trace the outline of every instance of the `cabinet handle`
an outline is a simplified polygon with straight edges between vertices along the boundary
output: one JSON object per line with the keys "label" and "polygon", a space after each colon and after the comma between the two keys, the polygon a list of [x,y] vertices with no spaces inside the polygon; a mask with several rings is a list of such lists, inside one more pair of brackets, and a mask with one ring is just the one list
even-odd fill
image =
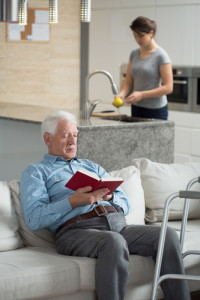
{"label": "cabinet handle", "polygon": [[184,84],[182,85],[187,84],[187,81],[185,80],[173,80],[173,83],[176,84]]}

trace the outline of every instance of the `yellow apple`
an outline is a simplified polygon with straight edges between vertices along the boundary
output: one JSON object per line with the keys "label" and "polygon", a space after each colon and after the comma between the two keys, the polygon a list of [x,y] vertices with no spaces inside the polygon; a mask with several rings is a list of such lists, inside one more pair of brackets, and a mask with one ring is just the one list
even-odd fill
{"label": "yellow apple", "polygon": [[120,97],[116,97],[113,102],[112,104],[117,107],[119,107],[123,105],[123,101]]}

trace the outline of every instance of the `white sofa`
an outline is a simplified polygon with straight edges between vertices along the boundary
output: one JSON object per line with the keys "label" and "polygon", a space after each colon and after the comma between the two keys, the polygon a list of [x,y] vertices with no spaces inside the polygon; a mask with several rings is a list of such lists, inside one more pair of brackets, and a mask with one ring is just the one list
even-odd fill
{"label": "white sofa", "polygon": [[[24,223],[20,208],[19,195],[19,181],[14,180],[9,183],[0,181],[0,300],[43,299],[92,300],[96,299],[95,286],[95,259],[64,256],[56,253],[53,234],[46,229],[35,232],[30,232]],[[131,212],[127,217],[127,223],[142,224],[146,221],[153,226],[161,222],[164,203],[168,195],[181,189],[185,189],[186,185],[191,179],[200,175],[200,163],[170,164],[164,164],[152,162],[146,159],[135,159],[132,166],[117,171],[109,172],[113,175],[122,176],[124,180],[122,187],[127,194],[131,202]],[[154,271],[154,264],[151,258],[131,255],[129,268],[130,274],[125,300],[150,300],[152,281]],[[183,249],[200,249],[200,201],[191,200],[185,244]],[[169,226],[173,227],[179,234],[183,201],[176,201],[171,208]],[[187,274],[200,275],[200,256],[187,256],[184,261]],[[190,291],[200,290],[200,281],[189,281]],[[158,300],[164,296],[159,289]],[[193,187],[199,191],[199,185]]]}

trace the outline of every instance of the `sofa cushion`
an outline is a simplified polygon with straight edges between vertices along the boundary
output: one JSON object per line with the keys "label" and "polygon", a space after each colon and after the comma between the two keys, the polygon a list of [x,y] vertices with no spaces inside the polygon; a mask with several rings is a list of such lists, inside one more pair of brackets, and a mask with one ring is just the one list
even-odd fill
{"label": "sofa cushion", "polygon": [[9,187],[8,186],[7,182],[1,180],[0,185],[0,251],[7,251],[16,249],[22,246],[23,244],[18,231],[19,227],[14,207],[11,200]]}
{"label": "sofa cushion", "polygon": [[124,181],[121,186],[123,190],[126,194],[130,202],[131,208],[130,212],[126,217],[127,224],[144,224],[145,205],[144,196],[144,192],[141,183],[140,175],[140,171],[134,166],[130,166],[116,171],[111,171],[109,174],[112,176],[121,177],[125,180]]}
{"label": "sofa cushion", "polygon": [[[135,159],[132,164],[137,167],[140,171],[141,175],[141,180],[144,191],[146,208],[145,217],[148,222],[156,222],[162,220],[164,204],[166,200],[169,195],[180,190],[184,190],[190,180],[200,175],[200,163],[178,163],[168,164],[153,162],[147,159],[144,158],[140,159]],[[184,204],[184,200],[177,199],[172,202],[170,206],[169,220],[181,220],[182,214]],[[200,218],[200,200],[190,200],[189,219],[195,219]],[[192,186],[192,190],[196,190],[200,191],[200,187],[199,183]]]}
{"label": "sofa cushion", "polygon": [[41,247],[55,247],[55,241],[53,233],[50,230],[46,229],[39,230],[34,232],[29,230],[24,220],[21,210],[19,195],[19,181],[17,180],[12,180],[9,184],[11,195],[12,200],[14,204],[15,210],[18,218],[19,224],[19,231],[21,236],[23,240],[24,245],[28,246]]}
{"label": "sofa cushion", "polygon": [[34,247],[25,247],[23,248],[12,251],[1,253],[0,262],[1,267],[0,270],[0,290],[1,292],[0,299],[8,300],[25,299],[49,299],[54,296],[70,294],[80,289],[80,275],[79,266],[69,257],[63,255],[57,254],[55,249],[46,247],[42,248]]}
{"label": "sofa cushion", "polygon": [[[154,263],[152,257],[145,257],[137,255],[130,255],[129,264],[129,273],[128,288],[126,292],[126,299],[147,299],[151,293],[152,285],[152,275],[154,271]],[[95,275],[96,259],[91,258],[79,257],[74,257],[73,255],[72,260],[74,261],[79,265],[80,271],[80,289],[85,290],[95,289]],[[162,292],[159,291],[158,299],[159,299],[163,298]],[[159,295],[162,295],[162,297],[160,298]]]}

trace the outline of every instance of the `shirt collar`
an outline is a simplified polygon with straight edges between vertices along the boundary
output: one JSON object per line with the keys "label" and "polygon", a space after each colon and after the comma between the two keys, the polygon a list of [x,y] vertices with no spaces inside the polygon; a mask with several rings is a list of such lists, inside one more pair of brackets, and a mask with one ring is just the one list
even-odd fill
{"label": "shirt collar", "polygon": [[51,155],[47,153],[47,154],[44,155],[44,160],[53,165],[56,161],[60,161],[71,162],[74,160],[78,160],[76,161],[80,162],[78,158],[77,157],[76,155],[71,161],[66,160],[60,156],[57,156]]}

